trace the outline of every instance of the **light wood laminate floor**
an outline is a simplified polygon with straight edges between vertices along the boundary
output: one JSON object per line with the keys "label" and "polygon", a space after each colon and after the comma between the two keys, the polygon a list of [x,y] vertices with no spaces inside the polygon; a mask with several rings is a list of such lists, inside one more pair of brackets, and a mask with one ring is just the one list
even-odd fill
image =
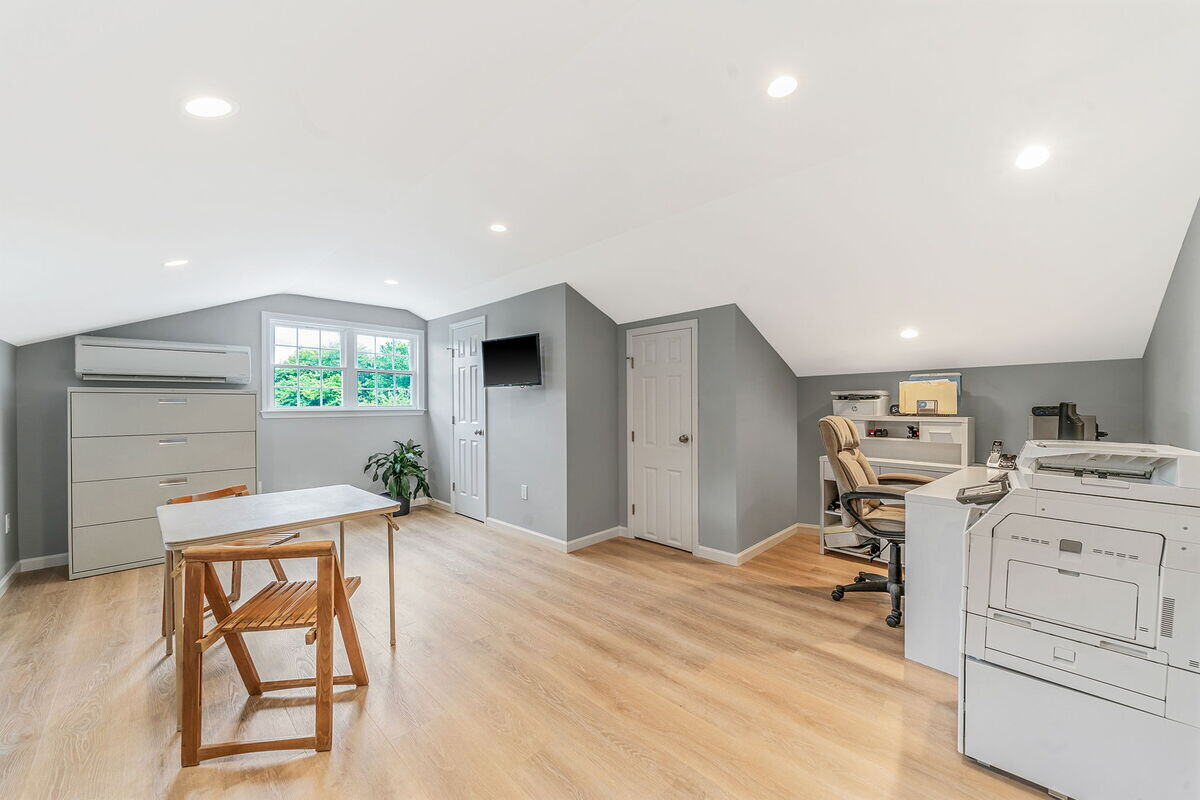
{"label": "light wood laminate floor", "polygon": [[[173,707],[173,666],[159,640],[160,568],[148,568],[68,582],[63,568],[20,575],[0,602],[0,798],[307,797],[388,798],[898,798],[1031,798],[1045,795],[965,760],[955,752],[955,680],[902,658],[902,632],[884,626],[886,596],[868,595],[831,603],[828,590],[863,566],[851,558],[817,555],[815,539],[802,532],[738,569],[649,543],[619,538],[567,556],[427,506],[402,519],[397,539],[399,640],[394,651],[387,646],[386,541],[381,523],[349,525],[347,573],[365,578],[353,602],[370,672],[370,686],[337,688],[333,752],[266,753],[231,757],[180,770]],[[289,737],[312,729],[311,689],[247,698],[223,643],[205,657],[205,739]],[[297,631],[247,637],[261,674],[268,679],[313,675],[313,652]],[[246,566],[247,593],[269,578],[265,563]],[[334,527],[307,531],[304,538],[337,538]]]}

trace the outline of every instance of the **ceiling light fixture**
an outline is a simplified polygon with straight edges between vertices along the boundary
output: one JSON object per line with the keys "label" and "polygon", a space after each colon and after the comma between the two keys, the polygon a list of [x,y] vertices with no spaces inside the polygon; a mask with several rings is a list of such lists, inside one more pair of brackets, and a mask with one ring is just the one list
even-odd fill
{"label": "ceiling light fixture", "polygon": [[503,224],[495,223],[490,226],[490,231],[497,233],[502,233],[507,231],[507,226]]}
{"label": "ceiling light fixture", "polygon": [[1042,165],[1048,160],[1050,153],[1046,147],[1039,145],[1031,145],[1021,151],[1014,163],[1018,169],[1027,170],[1036,168]]}
{"label": "ceiling light fixture", "polygon": [[799,84],[795,77],[788,75],[783,75],[775,78],[769,85],[767,89],[768,95],[773,98],[783,98],[793,93]]}
{"label": "ceiling light fixture", "polygon": [[383,282],[388,285],[394,286],[399,284],[399,281],[395,279],[385,279]]}
{"label": "ceiling light fixture", "polygon": [[901,338],[907,339],[911,339],[915,338],[919,336],[919,331],[914,328],[906,328],[901,330],[899,334]]}
{"label": "ceiling light fixture", "polygon": [[193,98],[187,101],[184,106],[184,110],[191,116],[208,119],[225,117],[234,113],[235,107],[232,102],[224,98],[207,96]]}
{"label": "ceiling light fixture", "polygon": [[189,260],[180,258],[181,259],[171,259],[163,262],[163,266],[167,268],[176,268],[185,266],[189,264]]}

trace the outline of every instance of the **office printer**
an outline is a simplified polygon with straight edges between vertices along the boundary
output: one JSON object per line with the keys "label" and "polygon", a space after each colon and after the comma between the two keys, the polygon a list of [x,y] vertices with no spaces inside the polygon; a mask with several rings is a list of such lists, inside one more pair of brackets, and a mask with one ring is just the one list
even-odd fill
{"label": "office printer", "polygon": [[959,705],[959,749],[969,757],[1047,788],[1054,795],[1082,800],[1197,800],[1200,796],[1200,453],[1165,446],[1077,441],[1029,441],[1022,449],[1007,492],[968,527]]}

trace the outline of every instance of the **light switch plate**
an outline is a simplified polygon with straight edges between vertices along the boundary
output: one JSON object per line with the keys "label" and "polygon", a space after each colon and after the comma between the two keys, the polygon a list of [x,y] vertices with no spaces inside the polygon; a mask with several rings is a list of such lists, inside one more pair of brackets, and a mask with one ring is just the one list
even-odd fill
{"label": "light switch plate", "polygon": [[520,488],[521,490],[521,500],[528,500],[528,485],[522,484]]}
{"label": "light switch plate", "polygon": [[6,512],[4,516],[4,533],[7,537],[11,530],[11,512]]}

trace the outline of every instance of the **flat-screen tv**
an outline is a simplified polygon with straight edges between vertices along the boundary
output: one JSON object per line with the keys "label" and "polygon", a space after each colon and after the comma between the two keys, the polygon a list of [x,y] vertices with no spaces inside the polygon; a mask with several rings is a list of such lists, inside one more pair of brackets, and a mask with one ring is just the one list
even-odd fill
{"label": "flat-screen tv", "polygon": [[482,350],[484,381],[484,387],[521,386],[542,385],[540,349],[540,334],[530,334],[486,340],[482,341]]}

